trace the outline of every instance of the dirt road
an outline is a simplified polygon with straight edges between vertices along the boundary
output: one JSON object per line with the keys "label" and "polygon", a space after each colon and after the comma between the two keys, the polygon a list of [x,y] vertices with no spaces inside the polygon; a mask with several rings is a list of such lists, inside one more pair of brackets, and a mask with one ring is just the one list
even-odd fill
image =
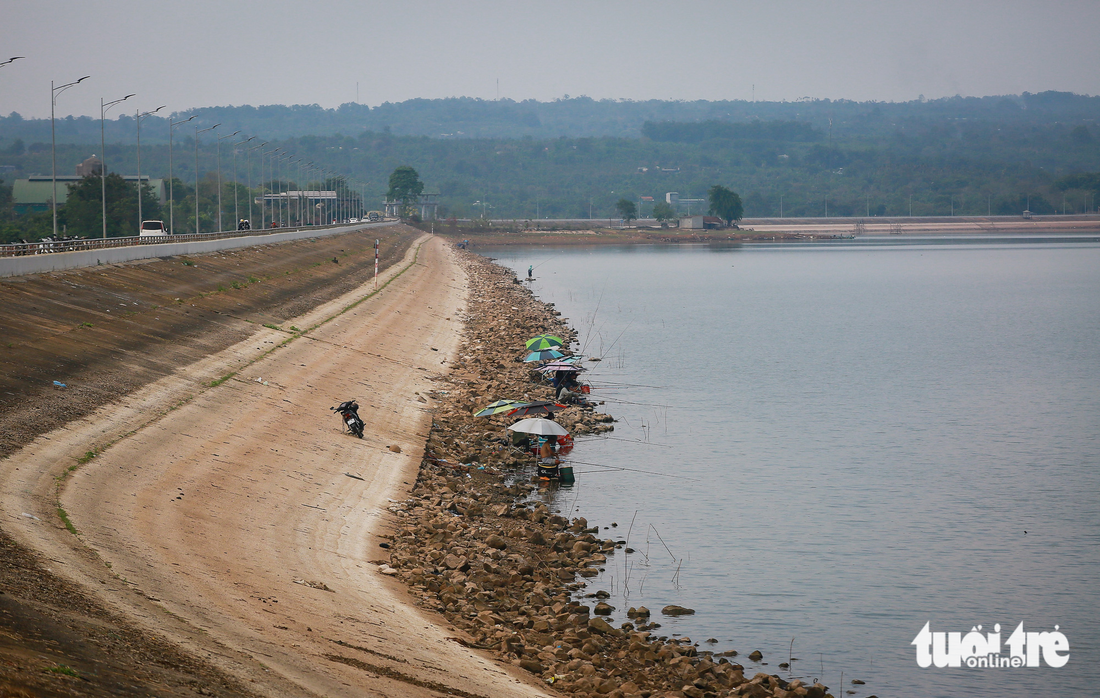
{"label": "dirt road", "polygon": [[[257,692],[265,695],[492,696],[545,695],[536,684],[449,639],[453,634],[407,604],[405,588],[379,573],[389,500],[403,498],[414,482],[431,417],[416,394],[431,389],[458,346],[465,282],[447,247],[438,238],[425,238],[405,263],[394,265],[375,296],[368,285],[282,325],[308,329],[304,335],[264,327],[245,341],[185,368],[81,420],[43,436],[11,458],[1,497],[8,532],[22,544],[41,550],[54,564],[53,571],[94,590],[104,604],[213,663]],[[94,444],[115,442],[71,474],[61,487],[60,502],[80,537],[49,524],[58,503],[55,480]],[[355,396],[368,429],[362,441],[344,434],[328,407]]]}

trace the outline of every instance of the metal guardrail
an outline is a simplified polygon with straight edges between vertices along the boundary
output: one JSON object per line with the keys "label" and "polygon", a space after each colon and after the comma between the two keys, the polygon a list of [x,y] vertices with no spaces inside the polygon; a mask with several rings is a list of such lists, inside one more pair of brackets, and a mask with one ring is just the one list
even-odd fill
{"label": "metal guardrail", "polygon": [[11,257],[135,246],[149,244],[159,244],[217,240],[232,238],[260,236],[281,233],[314,230],[323,230],[357,224],[343,224],[271,228],[259,230],[214,232],[216,233],[180,234],[160,236],[77,239],[58,241],[42,241],[29,243],[0,244],[0,257]]}

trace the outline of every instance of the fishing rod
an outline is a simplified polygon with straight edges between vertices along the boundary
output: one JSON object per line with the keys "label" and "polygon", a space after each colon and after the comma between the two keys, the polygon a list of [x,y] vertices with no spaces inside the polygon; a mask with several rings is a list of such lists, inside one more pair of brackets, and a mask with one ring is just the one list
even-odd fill
{"label": "fishing rod", "polygon": [[542,261],[538,264],[534,265],[530,268],[535,269],[536,269],[540,266],[561,256],[560,254],[559,254]]}
{"label": "fishing rod", "polygon": [[663,404],[647,403],[635,402],[608,397],[601,396],[601,402],[611,402],[621,404],[625,404],[641,406],[661,407],[666,409],[670,406]]}
{"label": "fishing rod", "polygon": [[576,440],[586,442],[594,440],[614,440],[624,442],[668,448],[674,448],[674,446],[638,440],[625,439],[616,437],[601,437],[596,436],[589,438],[580,438]]}
{"label": "fishing rod", "polygon": [[596,306],[589,322],[589,329],[586,335],[585,341],[580,349],[582,354],[586,348],[593,329],[595,328],[595,320],[602,303],[602,299],[606,290],[606,281],[604,287],[602,290]]}
{"label": "fishing rod", "polygon": [[623,471],[633,472],[689,481],[698,481],[699,479],[685,476],[631,468],[616,466],[611,466],[604,464],[572,460],[565,461],[566,464],[576,464],[592,466],[604,469],[599,471],[580,471],[585,473],[600,472]]}
{"label": "fishing rod", "polygon": [[[602,352],[605,356],[618,342],[626,331],[631,327],[634,322],[633,318],[616,338],[608,348]],[[592,370],[595,372],[595,369]]]}
{"label": "fishing rod", "polygon": [[640,384],[623,383],[612,381],[599,381],[599,386],[626,387],[634,387],[658,389],[667,389],[669,386],[656,386]]}

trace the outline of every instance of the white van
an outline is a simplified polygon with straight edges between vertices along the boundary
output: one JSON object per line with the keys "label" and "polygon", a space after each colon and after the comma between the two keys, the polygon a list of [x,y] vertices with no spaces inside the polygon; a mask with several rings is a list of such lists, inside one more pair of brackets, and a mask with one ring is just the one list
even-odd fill
{"label": "white van", "polygon": [[166,229],[163,221],[159,220],[148,220],[142,222],[139,234],[140,237],[153,236],[164,236],[168,235],[168,231]]}

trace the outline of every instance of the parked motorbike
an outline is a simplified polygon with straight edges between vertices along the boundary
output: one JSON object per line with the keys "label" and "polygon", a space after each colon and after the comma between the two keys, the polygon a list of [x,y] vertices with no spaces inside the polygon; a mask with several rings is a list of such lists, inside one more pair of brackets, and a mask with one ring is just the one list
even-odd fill
{"label": "parked motorbike", "polygon": [[349,432],[361,439],[363,439],[364,423],[358,414],[358,410],[359,406],[355,400],[350,400],[344,402],[337,406],[330,409],[340,415],[345,426]]}

